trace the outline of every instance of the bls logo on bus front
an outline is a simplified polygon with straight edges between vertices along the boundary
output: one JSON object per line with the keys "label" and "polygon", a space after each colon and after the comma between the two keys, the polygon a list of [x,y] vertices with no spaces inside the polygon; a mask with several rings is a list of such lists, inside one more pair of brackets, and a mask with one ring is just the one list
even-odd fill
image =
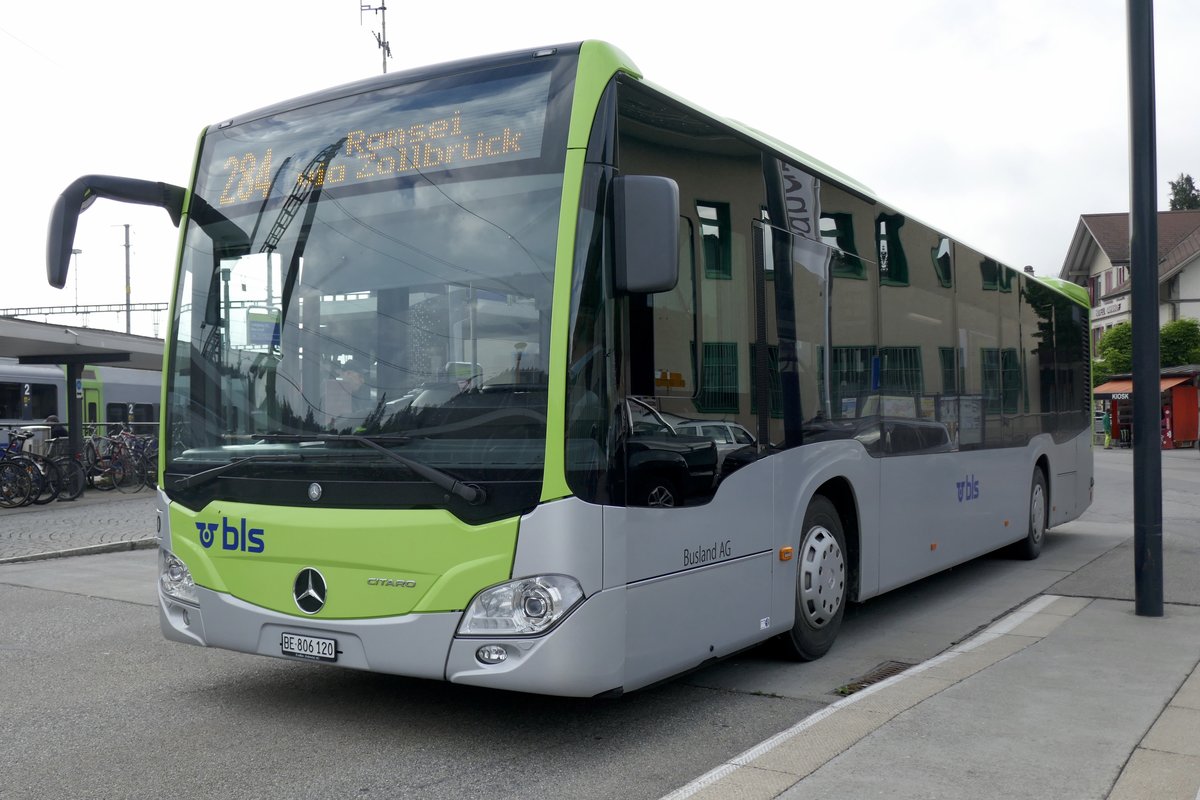
{"label": "bls logo on bus front", "polygon": [[195,522],[198,531],[201,545],[207,549],[213,547],[219,529],[221,548],[228,551],[240,551],[250,553],[261,553],[265,550],[264,531],[260,528],[248,528],[246,518],[240,518],[240,526],[231,525],[227,517],[222,517],[221,522],[208,523],[199,521]]}
{"label": "bls logo on bus front", "polygon": [[958,495],[958,502],[963,502],[979,498],[979,481],[972,475],[968,475],[964,480],[956,483]]}

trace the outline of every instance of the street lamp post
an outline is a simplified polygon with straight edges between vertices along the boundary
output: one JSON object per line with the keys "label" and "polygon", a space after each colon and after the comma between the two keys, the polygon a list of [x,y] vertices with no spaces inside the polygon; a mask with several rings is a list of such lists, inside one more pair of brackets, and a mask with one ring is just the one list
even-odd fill
{"label": "street lamp post", "polygon": [[74,257],[74,280],[75,300],[74,304],[76,313],[78,313],[78,280],[79,274],[78,257],[83,251],[80,249],[72,249],[71,252]]}
{"label": "street lamp post", "polygon": [[124,224],[125,236],[125,296],[126,318],[126,333],[131,334],[131,292],[130,269],[130,224]]}

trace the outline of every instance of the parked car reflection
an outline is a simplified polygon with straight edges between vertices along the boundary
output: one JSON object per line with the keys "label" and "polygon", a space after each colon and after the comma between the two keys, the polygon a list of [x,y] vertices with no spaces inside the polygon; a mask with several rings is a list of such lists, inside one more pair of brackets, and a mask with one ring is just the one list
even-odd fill
{"label": "parked car reflection", "polygon": [[756,439],[745,427],[736,422],[709,420],[688,420],[673,425],[676,433],[706,437],[716,444],[718,458],[717,469],[720,474],[724,460],[728,454],[743,447],[756,445]]}
{"label": "parked car reflection", "polygon": [[627,500],[630,505],[659,507],[672,507],[701,501],[711,496],[717,474],[718,456],[716,443],[708,437],[678,432],[659,411],[646,402],[636,398],[629,398],[625,403],[629,434],[625,440],[626,461]]}

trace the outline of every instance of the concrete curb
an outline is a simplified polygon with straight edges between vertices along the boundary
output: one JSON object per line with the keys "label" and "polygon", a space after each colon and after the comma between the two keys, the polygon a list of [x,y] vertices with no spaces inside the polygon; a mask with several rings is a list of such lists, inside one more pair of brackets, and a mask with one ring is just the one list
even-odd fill
{"label": "concrete curb", "polygon": [[98,544],[64,550],[52,551],[0,558],[0,565],[37,561],[78,556],[143,549],[149,549],[158,546],[158,537],[150,537],[145,539]]}

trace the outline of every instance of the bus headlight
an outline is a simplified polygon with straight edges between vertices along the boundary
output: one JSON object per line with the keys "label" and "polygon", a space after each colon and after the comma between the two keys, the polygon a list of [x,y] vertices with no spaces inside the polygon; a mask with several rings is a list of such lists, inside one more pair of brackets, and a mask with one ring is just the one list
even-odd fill
{"label": "bus headlight", "polygon": [[197,605],[199,603],[194,581],[189,569],[184,562],[165,549],[160,549],[159,553],[160,571],[159,585],[164,593],[173,599]]}
{"label": "bus headlight", "polygon": [[469,605],[458,628],[459,635],[506,636],[540,634],[554,626],[583,599],[583,590],[578,581],[568,576],[560,575],[541,575],[520,579],[486,589],[476,596]]}

